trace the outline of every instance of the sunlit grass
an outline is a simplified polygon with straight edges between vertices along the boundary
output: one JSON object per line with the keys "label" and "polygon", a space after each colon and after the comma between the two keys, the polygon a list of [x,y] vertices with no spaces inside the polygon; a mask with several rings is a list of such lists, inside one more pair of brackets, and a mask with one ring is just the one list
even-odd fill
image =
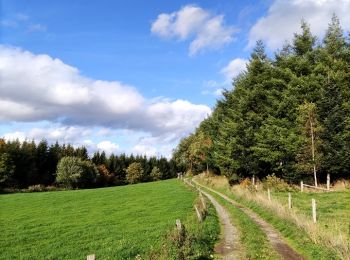
{"label": "sunlit grass", "polygon": [[196,194],[177,180],[168,180],[159,182],[99,189],[53,192],[0,195],[0,202],[1,207],[0,216],[0,228],[1,232],[0,245],[0,259],[84,259],[86,255],[94,253],[100,259],[134,259],[137,254],[144,255],[160,246],[165,235],[174,225],[176,219],[186,219],[189,214],[193,213],[193,204]]}

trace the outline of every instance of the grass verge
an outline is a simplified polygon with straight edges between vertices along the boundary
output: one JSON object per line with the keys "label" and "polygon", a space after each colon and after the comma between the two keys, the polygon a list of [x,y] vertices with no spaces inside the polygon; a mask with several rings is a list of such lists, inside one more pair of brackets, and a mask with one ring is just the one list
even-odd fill
{"label": "grass verge", "polygon": [[172,230],[164,237],[161,250],[154,250],[148,255],[148,259],[166,260],[191,259],[212,259],[214,246],[220,234],[220,227],[217,215],[214,207],[207,201],[207,211],[205,219],[201,222],[199,222],[197,217],[194,213],[189,215],[187,219],[182,222],[185,228],[184,237],[179,237],[181,236],[176,228]]}

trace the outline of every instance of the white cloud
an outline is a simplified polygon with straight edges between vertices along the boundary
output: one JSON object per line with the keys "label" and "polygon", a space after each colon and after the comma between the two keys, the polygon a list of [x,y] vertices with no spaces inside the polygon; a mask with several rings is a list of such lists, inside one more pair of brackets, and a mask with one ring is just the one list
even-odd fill
{"label": "white cloud", "polygon": [[21,21],[25,21],[29,20],[29,16],[25,14],[21,13],[17,13],[15,16],[15,19]]}
{"label": "white cloud", "polygon": [[90,138],[95,133],[87,128],[81,127],[61,126],[57,126],[53,125],[55,126],[44,128],[46,127],[37,127],[30,129],[26,131],[16,131],[4,133],[4,134],[0,136],[8,140],[14,140],[18,139],[20,141],[29,140],[33,140],[37,143],[43,139],[47,140],[51,144],[57,141],[61,143],[67,143],[71,144],[75,147],[85,146],[90,154],[97,151],[105,151],[107,155],[119,152],[119,144],[106,140],[98,142],[93,141],[90,139],[83,139],[86,138]]}
{"label": "white cloud", "polygon": [[269,9],[267,15],[259,19],[249,32],[249,40],[248,47],[254,46],[257,40],[263,40],[270,49],[280,48],[286,40],[291,40],[293,36],[293,33],[300,31],[300,22],[303,17],[310,25],[312,33],[320,37],[323,36],[327,28],[333,13],[335,13],[340,19],[344,29],[349,30],[350,28],[350,0],[275,0]]}
{"label": "white cloud", "polygon": [[224,90],[225,89],[220,88],[218,89],[216,89],[213,93],[215,96],[220,97],[222,94]]}
{"label": "white cloud", "polygon": [[224,23],[224,15],[214,15],[208,11],[194,5],[186,5],[176,12],[170,13],[163,13],[157,16],[157,20],[152,23],[151,32],[163,38],[177,38],[181,40],[192,39],[189,49],[189,54],[194,55],[205,49],[217,49],[233,41],[234,39],[233,35],[237,30],[230,26],[226,26]]}
{"label": "white cloud", "polygon": [[29,23],[28,30],[26,31],[31,32],[41,32],[46,31],[47,27],[45,25],[37,23],[31,23],[30,25]]}
{"label": "white cloud", "polygon": [[[166,144],[168,144],[192,131],[212,111],[208,106],[193,104],[185,100],[171,100],[163,98],[145,99],[134,87],[115,81],[104,81],[96,80],[82,76],[77,69],[47,55],[37,55],[17,48],[0,46],[0,123],[17,122],[32,122],[47,121],[53,123],[59,123],[60,127],[43,129],[33,129],[27,132],[19,132],[15,134],[21,137],[31,139],[40,139],[45,138],[53,141],[57,140],[65,142],[78,143],[82,142],[81,138],[91,133],[87,129],[94,127],[101,128],[93,135],[102,137],[112,129],[128,129],[136,132],[149,134],[154,137],[161,136],[169,136],[173,139]],[[107,149],[117,149],[111,144],[103,143]]]}
{"label": "white cloud", "polygon": [[132,153],[134,154],[145,155],[149,157],[153,156],[157,156],[157,148],[156,148],[153,146],[142,145],[138,144],[139,145],[135,145],[132,149]]}
{"label": "white cloud", "polygon": [[237,58],[232,60],[231,60],[228,65],[221,69],[221,73],[226,77],[226,81],[229,82],[231,82],[233,78],[237,76],[242,72],[246,70],[247,63],[249,62],[248,60],[239,58]]}
{"label": "white cloud", "polygon": [[119,146],[119,145],[110,141],[102,141],[97,144],[97,148],[101,151],[105,151],[107,155],[109,155],[113,153],[116,154],[118,152]]}
{"label": "white cloud", "polygon": [[22,141],[26,139],[31,140],[39,141],[45,139],[52,143],[58,141],[62,143],[70,143],[75,144],[78,139],[85,137],[91,134],[91,132],[89,129],[81,127],[65,126],[54,126],[50,127],[35,127],[29,130],[25,131],[17,131],[5,133],[4,132],[3,137],[7,140],[13,140],[18,139]]}
{"label": "white cloud", "polygon": [[153,126],[157,129],[161,129],[173,132],[178,132],[179,134],[182,132],[189,132],[193,129],[207,116],[211,113],[210,108],[204,105],[195,105],[187,101],[183,100],[170,101],[164,100],[150,105],[147,110],[148,118],[153,118]]}
{"label": "white cloud", "polygon": [[3,136],[4,139],[5,137],[5,140],[15,140],[17,139],[22,142],[23,141],[26,139],[28,139],[25,133],[20,131],[17,131],[13,132],[5,133]]}
{"label": "white cloud", "polygon": [[216,97],[221,97],[224,90],[226,89],[230,89],[232,86],[232,79],[239,75],[241,73],[246,70],[246,67],[249,61],[250,60],[240,58],[236,58],[236,59],[231,60],[227,65],[220,70],[220,72],[224,77],[225,79],[221,81],[210,80],[204,82],[204,89],[201,93],[204,95],[212,95]]}

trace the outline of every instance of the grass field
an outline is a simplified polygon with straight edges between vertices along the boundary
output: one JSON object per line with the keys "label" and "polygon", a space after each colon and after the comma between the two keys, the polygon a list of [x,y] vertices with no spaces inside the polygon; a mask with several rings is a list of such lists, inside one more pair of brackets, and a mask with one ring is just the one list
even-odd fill
{"label": "grass field", "polygon": [[193,213],[193,204],[196,194],[177,180],[168,180],[159,182],[108,188],[85,190],[35,193],[25,193],[0,195],[0,228],[1,232],[0,245],[0,259],[84,259],[89,254],[95,253],[99,259],[134,259],[137,254],[144,255],[160,246],[165,235],[174,225],[176,219],[186,219],[189,214]]}
{"label": "grass field", "polygon": [[[342,232],[350,241],[350,191],[337,191],[335,192],[320,192],[316,193],[300,192],[292,192],[292,198],[293,208],[299,213],[303,214],[307,216],[311,219],[312,214],[311,209],[311,198],[315,199],[317,203],[317,216],[319,225],[329,230],[332,229],[332,230],[336,229]],[[288,192],[275,192],[271,194],[275,198],[281,203],[288,206]]]}

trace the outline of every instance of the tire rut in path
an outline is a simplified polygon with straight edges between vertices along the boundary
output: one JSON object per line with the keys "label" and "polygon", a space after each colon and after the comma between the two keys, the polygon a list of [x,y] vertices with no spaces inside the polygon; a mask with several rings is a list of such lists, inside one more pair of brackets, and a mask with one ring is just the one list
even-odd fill
{"label": "tire rut in path", "polygon": [[198,183],[194,181],[195,184],[208,190],[218,195],[236,207],[240,209],[259,225],[261,229],[265,232],[272,246],[277,253],[284,259],[288,260],[301,259],[306,259],[298,253],[293,249],[285,242],[283,240],[282,236],[268,223],[251,210],[247,208],[223,194],[217,191],[205,186]]}
{"label": "tire rut in path", "polygon": [[232,225],[229,215],[226,209],[221,205],[209,194],[201,190],[201,191],[211,202],[215,208],[217,212],[222,228],[222,239],[218,245],[214,248],[215,253],[219,255],[222,259],[227,260],[231,260],[238,259],[240,246],[238,232],[237,228]]}

